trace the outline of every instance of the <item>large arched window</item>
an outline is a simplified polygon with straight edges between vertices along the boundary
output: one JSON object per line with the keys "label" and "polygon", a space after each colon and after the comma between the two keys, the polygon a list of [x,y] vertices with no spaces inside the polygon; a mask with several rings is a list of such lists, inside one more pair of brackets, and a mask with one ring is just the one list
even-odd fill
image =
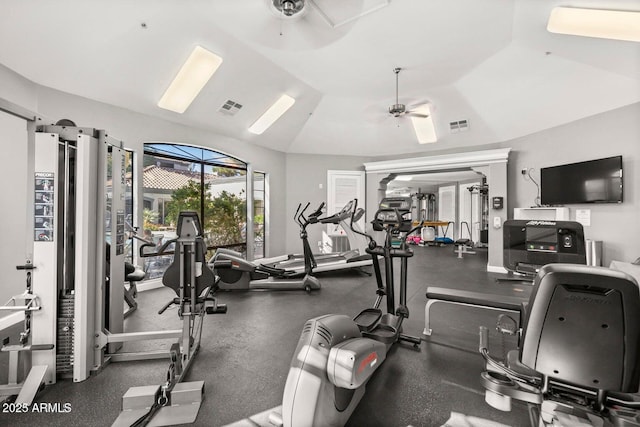
{"label": "large arched window", "polygon": [[[254,173],[247,163],[228,155],[204,148],[172,143],[145,143],[144,148],[143,173],[143,212],[144,232],[147,239],[152,239],[158,245],[175,237],[175,223],[180,210],[190,210],[198,212],[203,226],[207,246],[212,250],[221,247],[229,248],[247,253],[247,240],[256,242],[250,247],[251,254],[246,254],[251,258],[255,249],[259,254],[264,244],[263,216],[257,215],[256,209],[264,208],[264,198],[260,199],[259,186],[254,186],[254,182],[264,182],[264,174]],[[147,265],[148,278],[159,277],[166,267],[160,259]],[[247,225],[252,225],[252,232],[247,233]],[[248,210],[254,213],[250,218],[247,214]]]}

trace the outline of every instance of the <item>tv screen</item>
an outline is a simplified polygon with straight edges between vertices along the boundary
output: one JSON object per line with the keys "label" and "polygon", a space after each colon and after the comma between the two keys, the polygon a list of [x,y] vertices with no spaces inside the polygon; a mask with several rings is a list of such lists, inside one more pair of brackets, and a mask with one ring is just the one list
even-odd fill
{"label": "tv screen", "polygon": [[621,203],[623,199],[622,164],[622,155],[606,158],[551,167],[541,168],[541,205],[555,205],[593,203]]}

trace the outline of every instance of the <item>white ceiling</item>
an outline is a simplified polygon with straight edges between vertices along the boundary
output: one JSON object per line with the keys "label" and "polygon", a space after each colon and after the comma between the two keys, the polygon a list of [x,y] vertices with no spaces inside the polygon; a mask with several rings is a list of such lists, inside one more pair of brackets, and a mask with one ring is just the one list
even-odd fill
{"label": "white ceiling", "polygon": [[[333,29],[310,7],[302,18],[282,21],[269,10],[269,0],[61,0],[0,0],[3,12],[0,16],[0,63],[42,85],[158,117],[198,127],[285,152],[360,155],[371,156],[410,153],[492,143],[512,139],[640,101],[640,45],[636,43],[551,34],[545,30],[550,10],[558,5],[640,11],[640,0],[573,0],[569,3],[556,0],[393,0],[378,10],[362,14],[385,4],[387,0],[352,0],[347,3],[315,0],[327,10],[336,4],[350,5],[330,11],[364,16]],[[160,109],[156,103],[195,45],[200,45],[222,56],[223,64],[189,109],[182,115]],[[400,98],[407,103],[429,101],[439,139],[436,144],[418,145],[410,121],[384,117],[388,106],[395,102],[394,67],[400,67]],[[251,135],[246,129],[284,91],[298,101],[274,126],[261,135]],[[244,106],[234,117],[216,111],[228,98]],[[467,132],[450,134],[448,122],[466,119],[471,125]]]}

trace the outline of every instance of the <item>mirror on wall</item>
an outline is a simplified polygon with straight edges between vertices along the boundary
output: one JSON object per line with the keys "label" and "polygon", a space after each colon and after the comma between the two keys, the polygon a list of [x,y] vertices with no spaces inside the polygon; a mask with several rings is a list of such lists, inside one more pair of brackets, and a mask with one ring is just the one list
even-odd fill
{"label": "mirror on wall", "polygon": [[390,174],[387,179],[385,194],[388,197],[412,197],[413,201],[412,210],[412,217],[415,223],[436,224],[447,224],[433,227],[436,236],[454,241],[458,239],[471,239],[477,247],[487,246],[488,240],[488,187],[486,183],[486,177],[481,173],[468,168],[461,170],[452,170]]}

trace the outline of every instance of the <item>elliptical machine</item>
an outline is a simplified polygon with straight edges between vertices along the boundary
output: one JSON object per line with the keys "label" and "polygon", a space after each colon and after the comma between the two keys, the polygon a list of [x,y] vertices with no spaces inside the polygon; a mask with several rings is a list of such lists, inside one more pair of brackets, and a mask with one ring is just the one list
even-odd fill
{"label": "elliptical machine", "polygon": [[300,203],[294,215],[294,219],[300,228],[300,237],[303,243],[304,272],[266,265],[256,262],[249,261],[243,258],[241,253],[220,247],[211,259],[210,264],[219,261],[230,261],[230,268],[219,271],[220,280],[216,288],[220,290],[249,290],[253,289],[270,290],[296,290],[301,289],[307,292],[320,289],[321,285],[318,279],[312,275],[313,270],[317,265],[312,253],[308,239],[307,226],[318,222],[322,213],[323,203],[312,213],[304,215],[310,205],[309,201],[304,207]]}
{"label": "elliptical machine", "polygon": [[[363,233],[369,240],[369,246],[366,251],[372,256],[377,285],[377,297],[373,307],[364,310],[353,319],[345,315],[329,314],[308,320],[305,324],[292,360],[284,391],[282,414],[272,413],[269,418],[272,424],[288,427],[293,426],[339,426],[345,424],[364,395],[366,385],[372,375],[385,359],[388,351],[395,342],[404,341],[411,343],[417,348],[421,342],[420,338],[402,334],[402,322],[410,316],[406,305],[407,261],[413,254],[401,238],[399,248],[392,245],[396,238],[411,231],[412,220],[404,217],[410,213],[411,198],[387,198],[382,201],[372,223],[374,230],[385,232],[384,246],[379,246],[372,237]],[[393,258],[400,258],[400,285],[399,306],[395,305]],[[382,279],[379,257],[384,257],[386,284]],[[385,296],[387,309],[384,314],[380,306]]]}

